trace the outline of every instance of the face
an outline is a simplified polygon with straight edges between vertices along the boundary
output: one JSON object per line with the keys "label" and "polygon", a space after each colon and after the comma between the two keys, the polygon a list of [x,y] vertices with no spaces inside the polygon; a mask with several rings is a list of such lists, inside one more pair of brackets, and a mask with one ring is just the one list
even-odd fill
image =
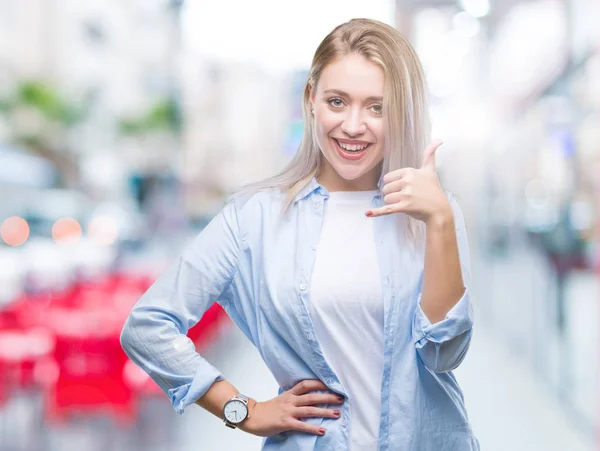
{"label": "face", "polygon": [[384,123],[382,114],[383,110],[384,74],[382,68],[356,53],[338,59],[324,68],[316,87],[311,88],[310,103],[314,111],[313,116],[316,140],[321,150],[323,158],[322,170],[318,180],[328,191],[376,190],[384,153]]}

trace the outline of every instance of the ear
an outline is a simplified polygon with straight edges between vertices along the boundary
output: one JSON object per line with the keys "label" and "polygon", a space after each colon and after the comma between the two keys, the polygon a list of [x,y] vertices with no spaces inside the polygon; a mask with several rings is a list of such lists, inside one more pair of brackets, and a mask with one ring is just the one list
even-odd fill
{"label": "ear", "polygon": [[314,108],[315,98],[315,90],[313,86],[312,82],[309,82],[307,86],[307,88],[309,92],[309,99],[310,103],[309,107],[312,108]]}

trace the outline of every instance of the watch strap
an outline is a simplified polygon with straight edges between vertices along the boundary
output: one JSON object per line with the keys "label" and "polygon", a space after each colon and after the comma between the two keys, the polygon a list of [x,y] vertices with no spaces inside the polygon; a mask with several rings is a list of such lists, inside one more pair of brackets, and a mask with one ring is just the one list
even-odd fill
{"label": "watch strap", "polygon": [[247,404],[248,404],[250,398],[240,393],[238,393],[234,398],[240,399],[241,400]]}

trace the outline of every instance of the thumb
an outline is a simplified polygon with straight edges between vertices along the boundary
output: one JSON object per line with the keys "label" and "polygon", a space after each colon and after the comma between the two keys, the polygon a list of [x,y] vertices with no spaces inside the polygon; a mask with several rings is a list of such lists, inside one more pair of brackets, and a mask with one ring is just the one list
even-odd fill
{"label": "thumb", "polygon": [[426,148],[424,152],[422,168],[431,168],[435,170],[435,153],[439,147],[443,144],[443,140],[435,140]]}

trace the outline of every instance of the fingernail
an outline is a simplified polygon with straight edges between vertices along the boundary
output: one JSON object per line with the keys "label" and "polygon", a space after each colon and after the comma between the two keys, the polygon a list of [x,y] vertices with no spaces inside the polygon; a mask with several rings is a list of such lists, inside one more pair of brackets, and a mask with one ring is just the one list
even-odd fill
{"label": "fingernail", "polygon": [[342,402],[343,400],[344,402],[344,398],[340,396],[337,397],[338,401]]}
{"label": "fingernail", "polygon": [[321,434],[322,435],[326,434],[325,433],[325,429],[324,428],[320,428],[319,431]]}
{"label": "fingernail", "polygon": [[370,211],[367,211],[366,214],[367,217],[370,217],[374,214]]}
{"label": "fingernail", "polygon": [[340,415],[340,411],[338,410],[334,410],[334,415],[338,416]]}

